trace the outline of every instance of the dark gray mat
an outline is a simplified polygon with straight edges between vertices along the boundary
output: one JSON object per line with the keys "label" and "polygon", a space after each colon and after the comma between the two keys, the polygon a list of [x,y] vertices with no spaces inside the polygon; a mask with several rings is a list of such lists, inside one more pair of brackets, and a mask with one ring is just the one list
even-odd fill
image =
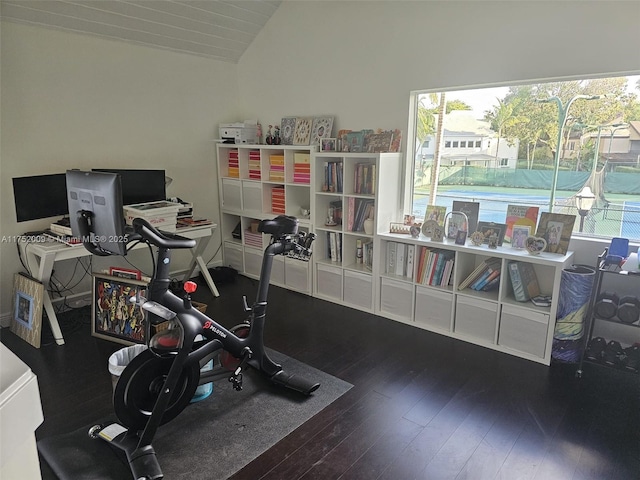
{"label": "dark gray mat", "polygon": [[[272,384],[265,378],[250,370],[245,374],[243,390],[239,392],[233,390],[230,383],[224,379],[216,383],[212,395],[205,400],[191,405],[175,419],[160,428],[153,443],[166,479],[226,479],[261,454],[350,389],[352,385],[277,352],[269,351],[269,355],[288,372],[302,375],[321,383],[320,388],[309,397]],[[123,480],[132,477],[122,460],[122,455],[102,440],[91,440],[87,434],[89,425],[71,433],[48,438],[38,442],[38,450],[59,478],[76,480],[103,479]]]}

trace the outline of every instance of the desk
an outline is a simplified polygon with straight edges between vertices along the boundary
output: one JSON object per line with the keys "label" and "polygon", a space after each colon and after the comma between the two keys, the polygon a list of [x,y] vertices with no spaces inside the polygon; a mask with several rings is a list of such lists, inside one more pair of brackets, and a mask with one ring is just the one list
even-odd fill
{"label": "desk", "polygon": [[[44,292],[43,305],[48,317],[55,340],[58,345],[64,345],[64,339],[48,291],[49,284],[55,262],[87,256],[92,254],[81,245],[71,246],[55,241],[49,242],[20,242],[19,244],[22,255],[32,276],[43,284]],[[194,272],[196,265],[200,267],[201,272],[214,296],[218,297],[219,293],[209,273],[206,262],[202,259],[202,254],[206,248],[217,225],[213,224],[178,230],[176,233],[184,237],[197,240],[196,246],[192,250],[192,260],[183,280],[188,280]],[[143,242],[133,246],[131,250],[147,246]]]}

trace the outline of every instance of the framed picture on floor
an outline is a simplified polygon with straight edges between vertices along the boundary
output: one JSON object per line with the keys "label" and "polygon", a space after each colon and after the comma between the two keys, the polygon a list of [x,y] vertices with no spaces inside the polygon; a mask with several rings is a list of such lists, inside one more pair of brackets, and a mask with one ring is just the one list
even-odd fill
{"label": "framed picture on floor", "polygon": [[147,285],[144,281],[97,274],[93,275],[92,330],[92,336],[125,344],[146,343],[146,327],[147,317],[145,312],[142,308],[131,301],[131,297],[145,296]]}
{"label": "framed picture on floor", "polygon": [[44,289],[43,284],[24,274],[19,273],[14,275],[14,284],[12,302],[12,313],[10,326],[10,330],[15,334],[36,348],[40,348],[41,341],[42,321],[42,313]]}

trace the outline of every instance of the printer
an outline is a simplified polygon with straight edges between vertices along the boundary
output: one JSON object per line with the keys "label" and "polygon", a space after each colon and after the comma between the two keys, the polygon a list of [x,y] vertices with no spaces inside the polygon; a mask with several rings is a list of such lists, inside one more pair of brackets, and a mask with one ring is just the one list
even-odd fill
{"label": "printer", "polygon": [[258,127],[256,123],[251,123],[246,121],[242,122],[223,124],[219,124],[219,133],[220,137],[224,143],[237,144],[258,144]]}

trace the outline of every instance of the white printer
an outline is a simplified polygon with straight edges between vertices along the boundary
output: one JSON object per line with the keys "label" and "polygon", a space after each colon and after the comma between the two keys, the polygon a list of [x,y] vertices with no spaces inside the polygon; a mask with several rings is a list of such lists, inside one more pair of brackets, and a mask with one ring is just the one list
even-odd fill
{"label": "white printer", "polygon": [[219,124],[219,134],[224,143],[245,144],[258,144],[258,128],[256,123],[252,123],[244,121],[246,122],[241,122],[225,124]]}

